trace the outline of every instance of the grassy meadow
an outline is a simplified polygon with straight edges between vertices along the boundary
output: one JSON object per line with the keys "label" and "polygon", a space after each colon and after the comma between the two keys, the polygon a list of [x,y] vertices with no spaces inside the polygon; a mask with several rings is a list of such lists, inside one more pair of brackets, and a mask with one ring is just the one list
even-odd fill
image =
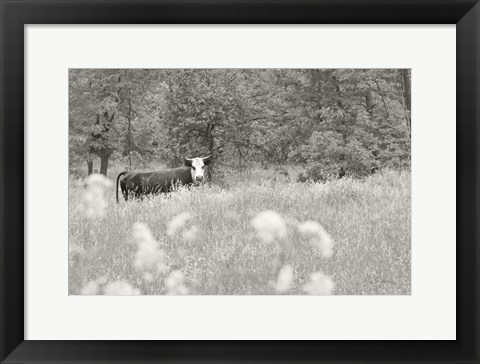
{"label": "grassy meadow", "polygon": [[69,294],[194,294],[219,295],[310,294],[360,295],[405,295],[411,293],[411,199],[410,172],[383,171],[365,179],[357,180],[346,178],[324,183],[300,183],[284,181],[243,179],[224,186],[204,185],[141,201],[125,202],[120,194],[120,203],[116,204],[114,180],[91,180],[92,188],[82,182],[71,179],[69,189]]}

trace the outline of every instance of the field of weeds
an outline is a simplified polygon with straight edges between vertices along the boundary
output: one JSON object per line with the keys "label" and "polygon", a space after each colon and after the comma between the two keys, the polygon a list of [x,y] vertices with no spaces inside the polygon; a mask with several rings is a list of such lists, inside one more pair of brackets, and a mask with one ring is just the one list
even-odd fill
{"label": "field of weeds", "polygon": [[170,294],[227,295],[301,294],[370,295],[404,295],[411,293],[411,199],[410,172],[383,171],[364,180],[342,179],[322,184],[266,181],[238,183],[231,187],[201,186],[141,201],[116,203],[114,182],[93,174],[85,181],[70,180],[69,198],[69,294],[155,295]]}

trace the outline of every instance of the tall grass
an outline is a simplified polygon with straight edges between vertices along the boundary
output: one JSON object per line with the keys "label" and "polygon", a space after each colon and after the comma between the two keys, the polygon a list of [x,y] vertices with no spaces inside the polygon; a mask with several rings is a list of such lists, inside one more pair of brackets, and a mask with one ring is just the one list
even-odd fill
{"label": "tall grass", "polygon": [[[411,222],[410,195],[410,173],[404,172],[384,171],[363,180],[343,179],[322,184],[266,181],[259,183],[245,182],[226,188],[205,185],[141,201],[115,203],[115,186],[103,185],[108,207],[98,215],[85,215],[85,187],[74,181],[70,182],[69,225],[69,294],[94,294],[108,291],[105,287],[114,283],[128,294],[182,294],[242,295],[323,293],[322,288],[337,295],[388,295],[411,294],[411,256],[410,233]],[[138,263],[138,256],[162,256],[161,268],[148,269]],[[273,236],[262,235],[262,219],[273,227]],[[144,228],[151,233],[142,238],[144,251],[140,253],[139,232]]]}

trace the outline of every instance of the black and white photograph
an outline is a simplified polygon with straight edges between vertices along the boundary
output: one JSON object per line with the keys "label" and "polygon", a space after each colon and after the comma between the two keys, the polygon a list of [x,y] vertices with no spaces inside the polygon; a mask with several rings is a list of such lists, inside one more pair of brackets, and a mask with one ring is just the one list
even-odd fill
{"label": "black and white photograph", "polygon": [[72,68],[68,72],[69,174],[68,189],[68,295],[411,295],[411,69],[136,69]]}

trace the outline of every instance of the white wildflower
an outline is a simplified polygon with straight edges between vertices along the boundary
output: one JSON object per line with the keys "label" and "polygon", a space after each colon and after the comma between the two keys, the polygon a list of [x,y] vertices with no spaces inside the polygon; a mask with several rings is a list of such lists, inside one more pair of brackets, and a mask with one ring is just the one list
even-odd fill
{"label": "white wildflower", "polygon": [[152,242],[156,243],[156,242],[151,232],[148,227],[145,223],[138,222],[134,224],[133,229],[133,237],[135,241],[138,244],[145,242]]}
{"label": "white wildflower", "polygon": [[123,296],[134,295],[140,295],[140,291],[139,290],[134,288],[129,284],[125,281],[121,280],[120,281],[116,281],[108,283],[104,288],[103,290],[105,295]]}
{"label": "white wildflower", "polygon": [[280,270],[275,287],[276,292],[279,293],[283,293],[289,290],[291,287],[294,275],[293,268],[291,265],[286,265]]}
{"label": "white wildflower", "polygon": [[105,189],[112,185],[111,181],[102,175],[98,174],[90,174],[85,180],[85,189],[82,195],[82,198],[79,205],[79,209],[86,217],[93,218],[103,217],[105,214],[108,207],[108,203],[105,197]]}
{"label": "white wildflower", "polygon": [[308,221],[298,225],[298,229],[302,235],[308,238],[311,245],[321,253],[325,257],[330,257],[333,252],[333,240],[323,227],[317,222],[313,221]]}
{"label": "white wildflower", "polygon": [[187,230],[183,232],[182,236],[185,241],[191,242],[195,240],[197,236],[197,234],[199,230],[196,226],[192,226]]}
{"label": "white wildflower", "polygon": [[189,214],[187,211],[176,216],[171,219],[167,226],[167,230],[166,232],[168,236],[172,236],[180,229],[184,226],[187,220],[191,218],[190,212]]}
{"label": "white wildflower", "polygon": [[160,271],[165,265],[166,255],[152,235],[146,224],[142,223],[135,223],[133,229],[133,237],[138,246],[138,249],[134,259],[134,265],[137,270],[148,270],[157,267]]}
{"label": "white wildflower", "polygon": [[96,281],[90,281],[80,290],[80,294],[83,295],[96,295],[98,291],[98,285]]}
{"label": "white wildflower", "polygon": [[147,282],[151,283],[152,282],[154,277],[153,276],[150,272],[145,272],[143,275],[143,279]]}
{"label": "white wildflower", "polygon": [[173,271],[168,277],[166,281],[167,293],[169,295],[184,295],[188,294],[188,289],[184,284],[184,276],[182,272],[178,270],[177,271]]}
{"label": "white wildflower", "polygon": [[107,276],[102,276],[96,280],[98,284],[102,285],[106,284],[108,280]]}
{"label": "white wildflower", "polygon": [[310,281],[303,286],[304,291],[310,295],[332,295],[335,285],[333,281],[332,281],[330,277],[321,272],[315,272],[310,275]]}
{"label": "white wildflower", "polygon": [[92,173],[94,174],[90,174],[85,180],[86,185],[93,185],[95,184],[100,185],[106,188],[113,186],[113,182],[103,175],[102,174]]}
{"label": "white wildflower", "polygon": [[69,251],[70,255],[83,255],[86,253],[85,249],[81,246],[74,243],[70,243],[69,246]]}
{"label": "white wildflower", "polygon": [[271,242],[278,238],[282,238],[286,236],[286,225],[284,219],[276,212],[271,210],[267,210],[260,213],[252,220],[252,224],[256,232],[258,238],[266,242]]}

